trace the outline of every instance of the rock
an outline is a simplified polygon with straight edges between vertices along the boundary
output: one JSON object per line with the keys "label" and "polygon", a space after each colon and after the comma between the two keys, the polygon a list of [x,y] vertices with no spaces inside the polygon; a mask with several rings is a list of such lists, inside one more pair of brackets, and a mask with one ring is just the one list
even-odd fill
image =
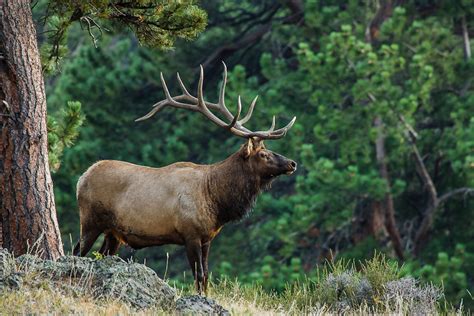
{"label": "rock", "polygon": [[14,290],[22,287],[39,288],[49,288],[67,294],[77,296],[87,294],[99,299],[123,301],[138,309],[159,306],[164,309],[172,312],[175,306],[178,314],[217,315],[231,315],[228,311],[211,299],[195,295],[177,299],[176,290],[159,278],[153,270],[142,264],[127,262],[116,256],[110,256],[99,259],[93,259],[84,257],[68,256],[61,257],[57,261],[45,260],[29,254],[23,255],[15,259],[7,250],[0,248],[0,292],[4,290]]}
{"label": "rock", "polygon": [[118,257],[107,257],[103,259],[96,261],[96,277],[94,281],[101,285],[96,287],[95,296],[107,298],[112,297],[125,301],[137,307],[143,308],[151,306],[158,303],[163,306],[173,303],[176,298],[176,291],[165,282],[159,278],[153,270],[144,265],[132,262],[128,263]]}
{"label": "rock", "polygon": [[197,295],[190,296],[179,298],[176,302],[176,310],[179,314],[192,315],[220,315],[224,316],[230,315],[229,311],[211,299]]}
{"label": "rock", "polygon": [[11,274],[1,279],[0,280],[0,289],[3,287],[11,289],[19,289],[23,283],[23,274],[21,273],[11,273]]}
{"label": "rock", "polygon": [[[172,306],[177,297],[175,289],[159,278],[153,270],[141,264],[125,261],[118,257],[112,256],[96,260],[89,258],[70,256],[65,256],[55,261],[43,260],[31,255],[22,255],[15,260],[6,250],[0,249],[0,289],[5,288],[16,289],[28,280],[27,285],[34,287],[42,286],[45,282],[50,283],[48,287],[75,294],[90,294],[96,298],[103,299],[116,299],[126,302],[136,308],[145,308],[157,305],[167,307]],[[24,275],[33,275],[36,277],[24,278]]]}

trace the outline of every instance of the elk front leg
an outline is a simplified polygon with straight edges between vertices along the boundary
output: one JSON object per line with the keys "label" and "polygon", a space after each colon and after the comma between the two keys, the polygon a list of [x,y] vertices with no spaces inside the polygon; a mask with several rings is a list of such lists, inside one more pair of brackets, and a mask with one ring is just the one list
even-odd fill
{"label": "elk front leg", "polygon": [[202,293],[202,288],[204,277],[203,267],[202,260],[202,248],[200,240],[195,240],[191,241],[187,241],[185,247],[186,247],[187,257],[192,270],[195,282],[196,289],[199,295]]}
{"label": "elk front leg", "polygon": [[113,234],[109,233],[105,235],[103,244],[99,251],[102,255],[107,255],[112,256],[116,254],[120,246],[120,242]]}
{"label": "elk front leg", "polygon": [[208,259],[210,247],[211,242],[210,241],[202,245],[202,257],[203,273],[204,277],[203,284],[203,288],[205,295],[207,295],[208,275],[209,274],[208,267]]}

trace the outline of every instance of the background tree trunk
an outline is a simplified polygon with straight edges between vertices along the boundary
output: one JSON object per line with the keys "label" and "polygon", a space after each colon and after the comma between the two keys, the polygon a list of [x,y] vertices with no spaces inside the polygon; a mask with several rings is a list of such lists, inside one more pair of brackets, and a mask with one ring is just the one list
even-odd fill
{"label": "background tree trunk", "polygon": [[[380,177],[385,180],[386,189],[386,193],[383,200],[372,203],[372,208],[365,215],[369,215],[369,219],[373,218],[368,222],[374,224],[380,222],[380,214],[384,221],[385,230],[380,229],[377,231],[375,225],[372,231],[377,233],[374,235],[376,238],[378,233],[389,234],[390,239],[395,253],[399,259],[403,260],[404,258],[402,242],[395,218],[395,210],[391,188],[391,184],[389,175],[389,171],[386,159],[385,142],[383,118],[378,115],[374,121],[374,125],[377,129],[378,133],[375,143],[376,160],[378,165]],[[403,0],[382,0],[378,2],[378,7],[377,11],[367,27],[366,32],[366,41],[373,46],[380,34],[380,27],[392,14],[394,7],[403,3]],[[369,93],[369,98],[371,102],[376,102],[375,97]],[[384,211],[382,216],[380,210],[381,205]],[[356,223],[362,221],[356,218]],[[373,219],[378,217],[377,222]]]}
{"label": "background tree trunk", "polygon": [[47,138],[46,103],[44,84],[35,30],[29,0],[17,0],[13,1],[3,0],[0,4],[0,179],[0,246],[8,249],[16,255],[24,254],[36,242],[34,250],[43,257],[53,259],[63,255],[63,248],[57,222],[52,182],[48,162]]}

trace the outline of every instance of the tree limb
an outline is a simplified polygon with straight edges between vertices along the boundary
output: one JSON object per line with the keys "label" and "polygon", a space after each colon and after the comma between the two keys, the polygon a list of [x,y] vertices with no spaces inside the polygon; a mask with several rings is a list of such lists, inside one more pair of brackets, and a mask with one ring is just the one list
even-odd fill
{"label": "tree limb", "polygon": [[225,45],[220,47],[213,52],[203,63],[203,67],[206,68],[217,60],[224,60],[228,56],[235,52],[256,42],[271,30],[271,23],[261,25],[261,26],[238,41],[234,43]]}
{"label": "tree limb", "polygon": [[[463,37],[463,43],[464,57],[466,62],[470,61],[471,56],[471,52],[469,35],[468,28],[465,15],[464,14],[461,20],[461,24]],[[461,90],[459,95],[462,97],[467,93],[471,84],[472,78],[472,76],[469,76],[464,86]]]}
{"label": "tree limb", "polygon": [[435,203],[430,203],[424,212],[424,216],[420,224],[415,236],[413,253],[416,257],[418,255],[423,245],[427,238],[427,234],[431,227],[434,219],[434,215],[437,209],[450,198],[456,195],[461,194],[469,195],[470,194],[474,194],[474,188],[468,188],[464,187],[453,190],[447,193],[436,199]]}
{"label": "tree limb", "polygon": [[374,125],[377,128],[378,134],[376,141],[376,159],[379,166],[379,172],[381,177],[385,180],[386,186],[386,191],[384,200],[385,218],[385,225],[391,239],[396,254],[399,259],[404,259],[403,249],[399,232],[396,225],[394,204],[391,192],[391,188],[387,164],[386,165],[385,138],[383,131],[383,122],[380,116],[375,118]]}
{"label": "tree limb", "polygon": [[415,143],[413,138],[410,139],[410,144],[412,148],[413,153],[415,157],[415,161],[421,177],[424,184],[428,192],[429,196],[430,203],[435,207],[438,202],[438,194],[435,186],[429,174],[422,158]]}
{"label": "tree limb", "polygon": [[[233,41],[218,48],[202,63],[204,68],[206,68],[218,60],[224,60],[227,56],[231,55],[237,51],[246,48],[260,40],[264,36],[271,31],[273,24],[276,23],[273,18],[282,6],[278,3],[271,8],[266,16],[247,28],[242,32]],[[293,24],[298,23],[302,20],[304,9],[303,2],[300,0],[288,0],[283,1],[286,7],[290,9],[291,13],[290,15],[282,19],[279,23],[286,24],[291,23]],[[251,31],[251,28],[257,24],[261,25]]]}
{"label": "tree limb", "polygon": [[[428,204],[423,212],[422,219],[415,234],[413,252],[415,256],[417,256],[427,238],[428,233],[433,223],[436,210],[447,200],[452,197],[459,194],[474,194],[474,188],[470,188],[464,187],[453,190],[439,197],[437,190],[415,143],[416,139],[413,137],[411,125],[410,128],[406,127],[409,140],[415,158],[415,162],[421,178],[428,193]],[[405,122],[404,118],[401,114],[399,118]]]}
{"label": "tree limb", "polygon": [[463,39],[463,44],[465,60],[468,61],[471,57],[471,53],[470,42],[467,24],[465,15],[463,15],[461,20]]}
{"label": "tree limb", "polygon": [[459,194],[463,194],[466,196],[471,194],[474,195],[474,188],[462,187],[464,188],[459,188],[446,193],[439,197],[438,201],[438,205],[440,205],[447,201],[450,198],[454,196]]}
{"label": "tree limb", "polygon": [[420,248],[421,250],[422,245],[426,239],[428,232],[432,225],[435,211],[439,205],[438,194],[435,186],[427,170],[422,158],[414,141],[411,137],[410,142],[415,159],[416,165],[419,172],[421,178],[428,193],[429,198],[428,203],[423,213],[423,217],[415,235],[413,252],[415,256],[418,255]]}

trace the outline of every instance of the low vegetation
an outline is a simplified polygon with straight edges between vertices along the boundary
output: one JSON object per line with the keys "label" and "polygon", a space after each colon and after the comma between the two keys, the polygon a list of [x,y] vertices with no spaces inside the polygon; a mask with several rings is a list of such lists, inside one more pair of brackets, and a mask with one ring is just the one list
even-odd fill
{"label": "low vegetation", "polygon": [[327,264],[318,269],[318,276],[316,280],[310,279],[304,279],[287,285],[282,293],[271,293],[258,286],[245,286],[236,281],[223,280],[213,284],[211,295],[219,302],[231,310],[244,313],[258,313],[262,312],[292,314],[308,314],[343,313],[356,314],[379,313],[414,314],[462,313],[462,310],[456,310],[441,304],[443,300],[442,289],[431,284],[421,285],[416,279],[409,277],[401,277],[400,270],[397,264],[387,261],[383,255],[376,255],[374,258],[358,265],[353,262],[343,261]]}
{"label": "low vegetation", "polygon": [[[317,279],[302,279],[287,285],[281,293],[270,292],[258,285],[244,285],[235,280],[224,279],[211,282],[208,296],[233,314],[252,314],[256,315],[287,314],[297,315],[306,314],[346,313],[351,314],[384,313],[409,314],[435,314],[440,313],[463,314],[462,308],[456,310],[445,305],[441,288],[430,284],[420,285],[418,281],[410,277],[400,277],[401,271],[396,263],[388,262],[383,255],[377,255],[370,260],[358,264],[348,261],[339,261],[320,266]],[[116,257],[80,258],[67,256],[62,258],[56,263],[46,260],[41,260],[31,255],[26,255],[15,259],[3,250],[0,254],[0,311],[7,314],[26,314],[35,313],[71,314],[76,313],[113,315],[144,314],[165,314],[174,313],[173,303],[166,299],[158,300],[137,306],[136,302],[143,302],[143,295],[154,291],[153,282],[161,286],[161,282],[152,270],[138,263],[126,262]],[[109,291],[110,282],[102,282],[104,277],[108,280],[122,279],[122,294],[115,291]],[[177,289],[177,295],[171,292],[174,299],[194,293],[193,286]],[[139,289],[140,276],[146,276],[146,283]],[[165,296],[170,294],[160,288],[156,293],[161,293]],[[132,292],[132,299],[123,299]],[[133,282],[129,281],[132,273],[134,277]]]}

